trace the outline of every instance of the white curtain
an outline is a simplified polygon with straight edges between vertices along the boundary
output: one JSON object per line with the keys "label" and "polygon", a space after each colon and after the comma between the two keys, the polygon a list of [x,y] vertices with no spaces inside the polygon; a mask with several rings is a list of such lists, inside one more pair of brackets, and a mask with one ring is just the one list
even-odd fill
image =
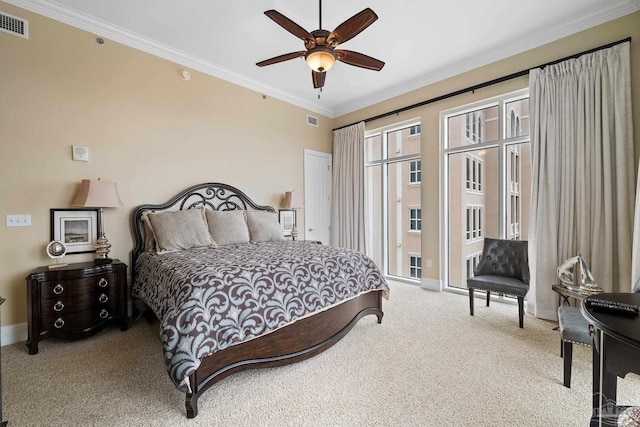
{"label": "white curtain", "polygon": [[365,251],[364,177],[364,121],[360,123],[340,129],[334,131],[332,201],[331,236],[331,245]]}
{"label": "white curtain", "polygon": [[630,46],[628,42],[530,72],[530,103],[532,162],[532,193],[529,235],[531,282],[532,287],[528,296],[528,311],[541,318],[555,319],[559,296],[552,291],[551,285],[557,283],[556,268],[563,260],[581,252],[599,285],[607,292],[628,292],[631,288],[631,264],[634,200],[634,161],[630,81]]}

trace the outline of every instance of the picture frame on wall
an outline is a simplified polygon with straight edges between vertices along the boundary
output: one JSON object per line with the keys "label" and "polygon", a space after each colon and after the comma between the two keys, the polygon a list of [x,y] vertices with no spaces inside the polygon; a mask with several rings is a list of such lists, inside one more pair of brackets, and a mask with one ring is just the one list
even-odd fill
{"label": "picture frame on wall", "polygon": [[281,226],[283,233],[283,237],[291,237],[291,231],[293,227],[294,223],[294,211],[289,209],[280,209],[279,212],[279,222]]}
{"label": "picture frame on wall", "polygon": [[96,252],[95,246],[98,236],[98,231],[100,227],[99,220],[98,209],[91,209],[83,208],[79,209],[69,208],[64,209],[50,209],[50,227],[51,231],[50,240],[58,240],[64,243],[67,249],[67,254]]}

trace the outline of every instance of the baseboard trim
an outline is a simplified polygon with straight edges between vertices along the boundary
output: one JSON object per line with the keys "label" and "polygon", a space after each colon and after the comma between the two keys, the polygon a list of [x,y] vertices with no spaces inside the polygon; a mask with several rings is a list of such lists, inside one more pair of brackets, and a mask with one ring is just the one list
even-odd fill
{"label": "baseboard trim", "polygon": [[0,338],[2,346],[9,345],[27,340],[28,335],[27,330],[27,322],[12,325],[4,326],[0,328]]}

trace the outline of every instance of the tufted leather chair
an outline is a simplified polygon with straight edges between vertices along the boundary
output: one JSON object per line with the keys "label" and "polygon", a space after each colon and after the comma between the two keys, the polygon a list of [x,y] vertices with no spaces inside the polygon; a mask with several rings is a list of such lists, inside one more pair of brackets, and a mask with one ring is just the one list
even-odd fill
{"label": "tufted leather chair", "polygon": [[482,257],[474,272],[474,276],[467,279],[467,286],[469,290],[470,314],[474,316],[474,290],[477,289],[486,291],[486,305],[489,306],[491,292],[503,295],[508,295],[517,297],[519,309],[519,327],[523,329],[524,305],[524,299],[529,289],[530,278],[528,260],[528,242],[519,240],[509,240],[489,238],[485,238]]}

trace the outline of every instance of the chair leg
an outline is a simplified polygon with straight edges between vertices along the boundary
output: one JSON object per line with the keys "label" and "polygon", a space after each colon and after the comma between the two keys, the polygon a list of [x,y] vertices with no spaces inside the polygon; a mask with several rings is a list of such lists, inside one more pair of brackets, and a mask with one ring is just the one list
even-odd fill
{"label": "chair leg", "polygon": [[490,301],[490,291],[487,290],[486,293],[486,306],[489,307]]}
{"label": "chair leg", "polygon": [[518,297],[519,317],[519,327],[522,328],[523,328],[524,307],[524,297]]}
{"label": "chair leg", "polygon": [[564,351],[563,353],[564,345],[564,341],[561,337],[560,355],[562,358],[564,353]]}
{"label": "chair leg", "polygon": [[469,293],[469,297],[470,311],[470,315],[473,316],[474,314],[474,291],[473,287],[468,289]]}
{"label": "chair leg", "polygon": [[563,383],[565,387],[570,388],[571,379],[572,361],[572,350],[573,344],[569,341],[563,341],[563,349],[564,381]]}

